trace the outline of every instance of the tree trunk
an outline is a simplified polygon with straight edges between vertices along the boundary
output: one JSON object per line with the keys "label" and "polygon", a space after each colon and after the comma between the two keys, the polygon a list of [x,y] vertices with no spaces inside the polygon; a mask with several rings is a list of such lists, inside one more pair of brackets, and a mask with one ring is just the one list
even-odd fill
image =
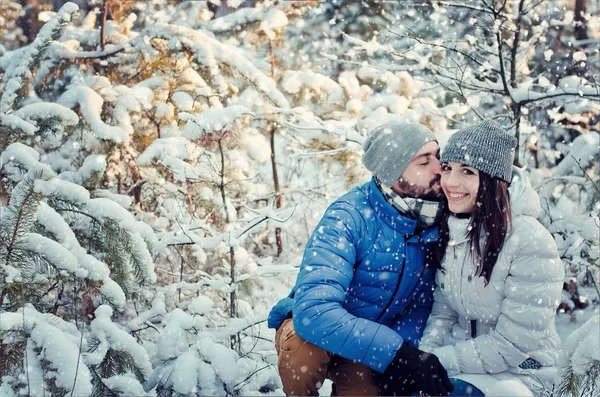
{"label": "tree trunk", "polygon": [[[237,288],[235,252],[234,248],[229,240],[230,272],[230,281],[229,285],[230,289],[229,296],[229,302],[230,308],[229,318],[238,318],[237,305]],[[222,142],[223,136],[218,141],[218,145],[221,161],[221,167],[220,174],[221,180],[219,186],[223,203],[223,208],[225,212],[225,220],[228,225],[230,220],[226,198],[224,177],[225,171],[225,165],[224,150]],[[238,333],[230,336],[230,347],[240,353],[241,353],[241,341],[240,334]]]}
{"label": "tree trunk", "polygon": [[[276,127],[272,122],[269,127],[270,135],[271,161],[274,185],[274,189],[276,194],[276,201],[275,199],[276,208],[282,208],[282,198],[280,194],[280,188],[277,170],[275,152],[275,139]],[[277,251],[277,257],[279,257],[283,251],[283,246],[280,227],[276,227],[275,232]],[[269,40],[269,45],[271,65],[271,78],[275,81],[275,58],[272,40]]]}
{"label": "tree trunk", "polygon": [[110,6],[111,0],[103,0],[101,11],[100,28],[100,45],[102,50],[106,49],[105,48],[106,42],[106,26],[105,28],[107,17],[108,11]]}
{"label": "tree trunk", "polygon": [[588,40],[587,29],[587,22],[585,16],[587,9],[587,4],[586,0],[575,0],[575,10],[574,14],[575,26],[575,36],[578,41]]}
{"label": "tree trunk", "polygon": [[19,0],[26,14],[19,20],[19,25],[22,29],[23,33],[27,38],[27,43],[32,43],[35,39],[40,28],[40,23],[38,19],[39,11],[39,0]]}
{"label": "tree trunk", "polygon": [[515,119],[515,136],[517,139],[517,143],[514,156],[513,165],[520,167],[521,165],[519,161],[519,154],[520,144],[519,146],[520,138],[520,132],[521,110],[521,104],[514,104],[512,108]]}
{"label": "tree trunk", "polygon": [[[277,170],[275,154],[275,134],[276,130],[275,126],[271,125],[270,130],[271,161],[273,176],[274,185],[274,189],[276,194],[275,204],[277,208],[281,208],[283,203],[282,198],[280,194],[280,187]],[[281,228],[276,226],[275,233],[277,249],[277,256],[279,257],[283,251],[283,245],[281,235]]]}
{"label": "tree trunk", "polygon": [[517,84],[516,81],[516,77],[517,61],[516,57],[519,44],[520,40],[520,34],[522,19],[524,4],[524,0],[520,0],[518,7],[518,14],[515,21],[515,32],[513,37],[512,50],[511,48],[510,81],[511,87],[516,88]]}

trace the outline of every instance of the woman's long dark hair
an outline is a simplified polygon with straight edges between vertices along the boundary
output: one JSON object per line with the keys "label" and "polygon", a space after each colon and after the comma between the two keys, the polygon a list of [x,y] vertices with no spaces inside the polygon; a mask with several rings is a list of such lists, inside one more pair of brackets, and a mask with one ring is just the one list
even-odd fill
{"label": "woman's long dark hair", "polygon": [[[471,213],[470,229],[468,235],[470,251],[475,254],[475,260],[477,264],[476,275],[484,277],[487,285],[491,277],[492,272],[504,243],[509,228],[512,222],[512,214],[508,188],[508,183],[479,171],[479,187],[475,205]],[[442,262],[449,240],[448,220],[451,213],[446,211],[440,224],[440,236],[438,244],[433,254],[438,268],[443,270]],[[485,238],[481,238],[483,229]],[[481,246],[485,241],[485,247]]]}

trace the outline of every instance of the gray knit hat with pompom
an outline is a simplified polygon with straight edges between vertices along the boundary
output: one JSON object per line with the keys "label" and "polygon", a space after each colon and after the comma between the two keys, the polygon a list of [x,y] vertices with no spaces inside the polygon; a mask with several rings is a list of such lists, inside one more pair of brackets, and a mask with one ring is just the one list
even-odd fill
{"label": "gray knit hat with pompom", "polygon": [[374,129],[363,145],[364,153],[362,160],[367,169],[384,184],[390,187],[394,186],[397,181],[404,172],[415,155],[428,141],[437,141],[435,134],[426,127],[422,125],[418,124],[394,122],[389,122]]}
{"label": "gray knit hat with pompom", "polygon": [[492,120],[485,120],[481,122],[464,128],[451,135],[441,155],[441,162],[457,162],[472,167],[489,175],[503,180],[510,183],[512,179],[514,151],[517,144],[517,139],[508,133]]}

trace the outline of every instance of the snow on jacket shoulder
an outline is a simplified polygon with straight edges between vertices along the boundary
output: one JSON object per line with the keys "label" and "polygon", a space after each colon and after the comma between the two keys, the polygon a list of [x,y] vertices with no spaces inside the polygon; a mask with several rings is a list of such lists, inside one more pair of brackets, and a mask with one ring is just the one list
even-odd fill
{"label": "snow on jacket shoulder", "polygon": [[426,250],[438,237],[437,226],[416,234],[416,221],[402,216],[386,201],[373,180],[354,189],[333,203],[327,210],[307,244],[297,281],[289,296],[278,303],[269,314],[269,326],[277,329],[292,310],[295,330],[301,338],[330,352],[364,364],[380,372],[385,370],[404,341],[417,345],[431,309],[435,266],[424,266]]}
{"label": "snow on jacket shoulder", "polygon": [[[512,374],[533,390],[550,385],[556,373],[560,346],[560,340],[555,328],[555,310],[560,299],[564,273],[563,267],[553,237],[535,218],[539,211],[539,199],[523,172],[515,169],[515,177],[510,187],[510,193],[513,216],[512,224],[487,286],[482,277],[475,276],[475,265],[470,255],[466,233],[469,220],[451,217],[449,221],[450,240],[443,263],[445,271],[437,274],[433,308],[420,344],[421,349],[434,352],[450,374]],[[541,369],[523,369],[519,367],[529,357],[542,365]]]}

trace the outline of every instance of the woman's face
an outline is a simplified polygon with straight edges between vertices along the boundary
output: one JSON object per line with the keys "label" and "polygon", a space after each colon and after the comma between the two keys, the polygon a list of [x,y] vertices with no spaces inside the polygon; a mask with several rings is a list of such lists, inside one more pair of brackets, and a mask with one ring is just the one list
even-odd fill
{"label": "woman's face", "polygon": [[449,210],[453,213],[471,213],[476,204],[476,200],[479,187],[479,171],[472,167],[455,162],[442,163],[441,185],[448,202]]}

